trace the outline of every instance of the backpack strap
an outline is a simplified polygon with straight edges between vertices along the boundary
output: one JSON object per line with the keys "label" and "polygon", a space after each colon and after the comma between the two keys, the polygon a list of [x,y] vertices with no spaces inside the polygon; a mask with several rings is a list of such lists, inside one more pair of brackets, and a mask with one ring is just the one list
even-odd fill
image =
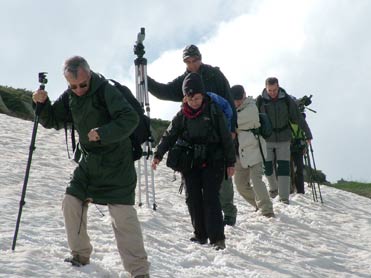
{"label": "backpack strap", "polygon": [[259,133],[257,136],[257,137],[259,145],[259,149],[261,154],[264,165],[265,165],[266,161],[264,156],[264,152],[263,151],[261,142]]}
{"label": "backpack strap", "polygon": [[259,112],[261,112],[262,101],[263,101],[262,97],[260,94],[256,99],[256,105],[258,109]]}
{"label": "backpack strap", "polygon": [[[285,95],[285,101],[287,106],[288,112],[289,117],[290,115],[290,98],[291,98],[286,92]],[[288,119],[288,125],[290,128],[292,134],[294,135],[295,133],[291,124],[290,119]]]}
{"label": "backpack strap", "polygon": [[74,153],[76,149],[75,129],[74,126],[71,110],[69,104],[69,98],[70,90],[66,90],[61,96],[61,98],[64,108],[67,112],[67,116],[65,121],[64,122],[65,139],[68,158],[71,159],[70,153],[68,145],[68,125],[70,122],[71,126],[71,131],[70,138],[71,136],[72,153]]}

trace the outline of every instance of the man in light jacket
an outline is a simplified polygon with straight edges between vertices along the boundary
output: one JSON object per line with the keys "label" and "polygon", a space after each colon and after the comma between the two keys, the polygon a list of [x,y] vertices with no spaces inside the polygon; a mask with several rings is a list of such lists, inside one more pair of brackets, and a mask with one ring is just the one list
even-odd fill
{"label": "man in light jacket", "polygon": [[[235,167],[235,173],[234,180],[237,190],[246,201],[261,212],[265,217],[274,217],[273,207],[268,192],[266,185],[262,179],[263,175],[263,156],[266,152],[265,142],[263,138],[258,135],[257,131],[260,126],[259,117],[259,113],[255,102],[252,97],[247,97],[243,86],[239,85],[236,85],[231,88],[231,93],[234,99],[237,113],[237,121],[238,157]],[[259,147],[259,139],[262,146],[263,147]]]}

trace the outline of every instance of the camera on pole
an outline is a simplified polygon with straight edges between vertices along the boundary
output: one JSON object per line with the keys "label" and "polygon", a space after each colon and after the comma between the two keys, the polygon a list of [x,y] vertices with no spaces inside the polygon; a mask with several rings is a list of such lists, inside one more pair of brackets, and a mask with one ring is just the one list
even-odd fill
{"label": "camera on pole", "polygon": [[138,58],[143,58],[143,57],[145,53],[143,42],[145,38],[145,28],[141,28],[141,29],[137,36],[137,40],[135,45],[134,46],[134,54],[138,56]]}
{"label": "camera on pole", "polygon": [[[143,57],[145,53],[145,48],[143,44],[145,37],[145,28],[141,28],[137,36],[137,40],[134,46],[134,54],[138,57],[134,60],[135,68],[136,96],[137,100],[138,100],[149,119],[150,119],[150,111],[148,90],[147,75],[147,59]],[[157,207],[155,200],[154,173],[152,168],[148,166],[148,159],[153,156],[153,138],[149,138],[144,144],[143,151],[143,174],[141,167],[141,160],[138,160],[138,192],[139,206],[142,206],[141,193],[141,188],[142,176],[144,176],[145,184],[145,189],[147,206],[150,207],[149,200],[149,192],[151,189],[153,202],[152,206],[155,211]],[[149,175],[151,179],[151,188],[149,186]]]}
{"label": "camera on pole", "polygon": [[308,95],[304,95],[302,98],[298,99],[297,104],[299,109],[301,113],[304,113],[305,109],[306,109],[314,113],[316,113],[318,112],[314,110],[307,107],[312,103],[312,101],[311,99],[313,95],[307,96]]}
{"label": "camera on pole", "polygon": [[45,83],[46,85],[48,81],[46,77],[47,73],[48,72],[39,72],[38,75],[38,77],[40,85],[40,89],[45,89]]}

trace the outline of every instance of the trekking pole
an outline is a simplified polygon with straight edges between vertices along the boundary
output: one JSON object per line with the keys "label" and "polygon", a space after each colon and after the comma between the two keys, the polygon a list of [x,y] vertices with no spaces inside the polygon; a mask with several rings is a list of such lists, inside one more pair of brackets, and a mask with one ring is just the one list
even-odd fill
{"label": "trekking pole", "polygon": [[307,170],[308,168],[308,181],[310,188],[311,186],[313,201],[316,202],[318,201],[317,195],[314,182],[313,181],[313,170],[311,166],[310,159],[308,152],[305,152],[304,157],[304,161],[306,168]]}
{"label": "trekking pole", "polygon": [[[134,52],[137,56],[134,62],[135,66],[136,96],[142,107],[145,111],[150,120],[150,111],[148,90],[147,75],[147,59],[143,57],[145,53],[143,42],[145,38],[145,28],[141,28],[140,32],[138,34],[136,43],[134,46]],[[148,207],[150,206],[149,201],[149,192],[148,169],[148,159],[153,156],[152,145],[153,139],[151,136],[144,144],[143,158],[145,186],[146,192],[146,200]],[[157,207],[155,199],[154,174],[153,170],[150,166],[151,176],[151,188],[153,201],[152,205],[154,211]],[[139,175],[142,175],[139,171],[141,168],[138,166]],[[140,164],[140,159],[137,163]],[[139,184],[139,191],[141,190]]]}
{"label": "trekking pole", "polygon": [[[314,156],[313,152],[314,153],[313,149],[311,144],[309,144],[311,154],[314,170],[317,174],[316,164],[315,163]],[[322,204],[323,202],[320,186],[320,183],[317,181],[319,195],[321,202]]]}
{"label": "trekking pole", "polygon": [[[15,249],[20,223],[23,206],[25,205],[25,198],[27,186],[29,175],[31,164],[33,152],[35,149],[35,144],[38,125],[39,120],[39,116],[43,107],[42,103],[37,103],[36,106],[34,121],[33,129],[32,134],[31,141],[29,149],[29,154],[27,164],[22,191],[21,198],[19,204],[19,209],[18,214],[15,231],[14,234],[12,246],[12,250],[14,251]],[[38,75],[40,85],[38,89],[43,90],[45,89],[45,84],[47,83],[46,72],[40,72]]]}

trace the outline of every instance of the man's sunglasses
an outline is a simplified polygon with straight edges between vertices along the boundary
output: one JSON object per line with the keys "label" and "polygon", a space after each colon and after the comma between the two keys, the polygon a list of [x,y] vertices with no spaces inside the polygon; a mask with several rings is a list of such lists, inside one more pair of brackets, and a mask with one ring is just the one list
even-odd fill
{"label": "man's sunglasses", "polygon": [[69,85],[69,89],[74,90],[76,90],[78,88],[82,89],[87,87],[88,86],[88,82],[86,82],[76,85]]}

